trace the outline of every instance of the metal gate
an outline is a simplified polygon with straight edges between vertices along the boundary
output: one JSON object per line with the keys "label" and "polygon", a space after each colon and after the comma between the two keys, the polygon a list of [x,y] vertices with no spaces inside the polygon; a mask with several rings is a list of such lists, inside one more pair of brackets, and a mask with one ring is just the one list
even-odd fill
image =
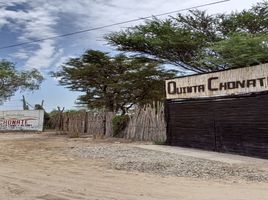
{"label": "metal gate", "polygon": [[197,148],[222,152],[226,152],[259,157],[268,158],[268,94],[264,95],[250,96],[244,97],[228,98],[214,99],[198,100],[176,101],[167,101],[166,106],[167,134],[167,142],[171,145]]}

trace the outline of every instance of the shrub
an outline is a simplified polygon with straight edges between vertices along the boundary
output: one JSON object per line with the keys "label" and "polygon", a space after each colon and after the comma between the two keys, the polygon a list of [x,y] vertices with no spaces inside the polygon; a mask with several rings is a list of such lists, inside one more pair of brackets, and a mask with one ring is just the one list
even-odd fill
{"label": "shrub", "polygon": [[128,123],[129,119],[128,115],[118,115],[114,117],[113,116],[112,122],[113,136],[116,137],[123,137],[123,131],[126,127]]}
{"label": "shrub", "polygon": [[167,144],[166,141],[154,141],[153,143],[156,145],[166,145]]}

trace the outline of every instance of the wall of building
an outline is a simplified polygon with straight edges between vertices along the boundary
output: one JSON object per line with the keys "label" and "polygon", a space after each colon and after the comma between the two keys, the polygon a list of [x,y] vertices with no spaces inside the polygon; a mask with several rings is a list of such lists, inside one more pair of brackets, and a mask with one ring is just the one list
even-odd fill
{"label": "wall of building", "polygon": [[166,109],[167,125],[168,129],[167,134],[167,140],[169,145],[197,148],[221,152],[232,153],[259,157],[268,159],[268,94],[262,94],[264,95],[244,96],[232,98],[210,99],[204,99],[192,101],[179,101],[175,102],[171,101],[166,103]]}

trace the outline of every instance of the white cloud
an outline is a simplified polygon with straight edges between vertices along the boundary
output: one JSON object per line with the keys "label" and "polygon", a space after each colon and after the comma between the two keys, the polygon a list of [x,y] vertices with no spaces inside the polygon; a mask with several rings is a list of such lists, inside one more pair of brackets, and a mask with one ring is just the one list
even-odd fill
{"label": "white cloud", "polygon": [[5,19],[1,18],[0,18],[0,29],[5,25],[9,22]]}
{"label": "white cloud", "polygon": [[74,58],[78,56],[70,55],[66,55],[61,57],[59,57],[61,58],[57,60],[54,65],[55,66],[55,70],[56,70],[60,69],[61,65],[67,62],[70,58]]}
{"label": "white cloud", "polygon": [[[97,27],[132,19],[149,16],[181,9],[211,2],[213,0],[204,0],[201,2],[197,0],[173,0],[169,1],[163,0],[127,0],[71,0],[55,0],[51,1],[37,0],[6,0],[5,4],[14,6],[20,4],[25,5],[23,9],[12,10],[8,9],[4,5],[0,9],[0,29],[6,26],[11,31],[17,34],[17,42],[24,42],[32,40],[36,40],[56,35],[66,33],[60,29],[65,26],[70,28],[68,30],[74,31]],[[47,40],[34,44],[31,49],[23,46],[21,49],[14,49],[13,57],[20,59],[26,59],[25,68],[36,67],[40,69],[47,69],[53,64],[60,61],[60,56],[66,56],[64,52],[71,54],[76,54],[70,49],[59,50],[59,43],[63,46],[60,48],[70,48],[71,45],[67,45],[61,40],[56,39],[54,40]],[[66,41],[73,44],[74,49],[81,49],[92,48],[107,49],[107,46],[102,46],[106,43],[103,39],[103,35],[116,30],[137,24],[142,23],[142,21],[121,25],[90,32],[82,34]],[[211,13],[224,12],[229,12],[234,9],[239,10],[249,7],[257,1],[253,0],[237,0],[204,8]],[[62,24],[64,16],[69,18],[67,24]]]}
{"label": "white cloud", "polygon": [[[30,3],[27,8],[27,10],[11,10],[5,9],[0,12],[0,19],[4,19],[6,23],[1,25],[3,26],[6,25],[9,29],[18,35],[17,42],[24,42],[41,39],[45,37],[51,36],[57,34],[56,27],[58,21],[58,17],[52,11],[48,10],[43,7],[36,7]],[[51,41],[45,41],[35,44],[37,50],[27,52],[27,50],[20,50],[12,55],[16,58],[26,59],[25,67],[30,68],[34,67],[40,69],[48,68],[60,52],[56,47],[56,41],[49,40]],[[25,1],[15,1],[18,2],[27,2]]]}
{"label": "white cloud", "polygon": [[60,51],[56,51],[54,45],[54,41],[48,40],[46,41],[44,41],[39,44],[39,49],[33,53],[27,61],[25,65],[26,68],[33,68],[44,69],[48,67],[52,64],[55,59],[62,55],[62,50]]}
{"label": "white cloud", "polygon": [[23,51],[20,51],[15,53],[14,52],[13,57],[14,57],[18,59],[27,59],[29,56],[27,52]]}
{"label": "white cloud", "polygon": [[[80,0],[78,1],[68,1],[62,6],[62,10],[67,13],[73,16],[74,20],[71,22],[73,26],[79,29],[93,28],[115,23],[130,20],[159,14],[172,11],[188,8],[195,6],[212,2],[216,0],[205,0],[201,1],[197,0],[173,0],[169,1],[163,0],[142,0],[144,1],[136,0],[88,0]],[[103,39],[103,36],[107,33],[138,24],[143,23],[142,19],[141,21],[124,24],[119,26],[115,26],[95,31],[91,31],[86,34],[81,35],[82,40],[78,41],[78,45],[83,45],[85,39],[90,40],[90,43],[97,46],[101,46],[106,43]],[[256,3],[256,0],[249,0],[245,2],[244,0],[235,0],[237,1],[232,1],[202,8],[200,9],[206,10],[210,13],[229,12],[233,10],[240,10],[245,8],[249,8],[252,4]],[[167,15],[162,17],[163,18],[167,18]]]}

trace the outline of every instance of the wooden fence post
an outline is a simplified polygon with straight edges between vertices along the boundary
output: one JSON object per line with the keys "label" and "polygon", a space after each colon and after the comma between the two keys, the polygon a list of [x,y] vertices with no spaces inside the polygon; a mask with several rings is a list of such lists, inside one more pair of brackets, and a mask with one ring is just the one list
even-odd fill
{"label": "wooden fence post", "polygon": [[84,133],[86,134],[88,131],[88,112],[85,112],[85,116],[84,121],[85,119],[84,124]]}

